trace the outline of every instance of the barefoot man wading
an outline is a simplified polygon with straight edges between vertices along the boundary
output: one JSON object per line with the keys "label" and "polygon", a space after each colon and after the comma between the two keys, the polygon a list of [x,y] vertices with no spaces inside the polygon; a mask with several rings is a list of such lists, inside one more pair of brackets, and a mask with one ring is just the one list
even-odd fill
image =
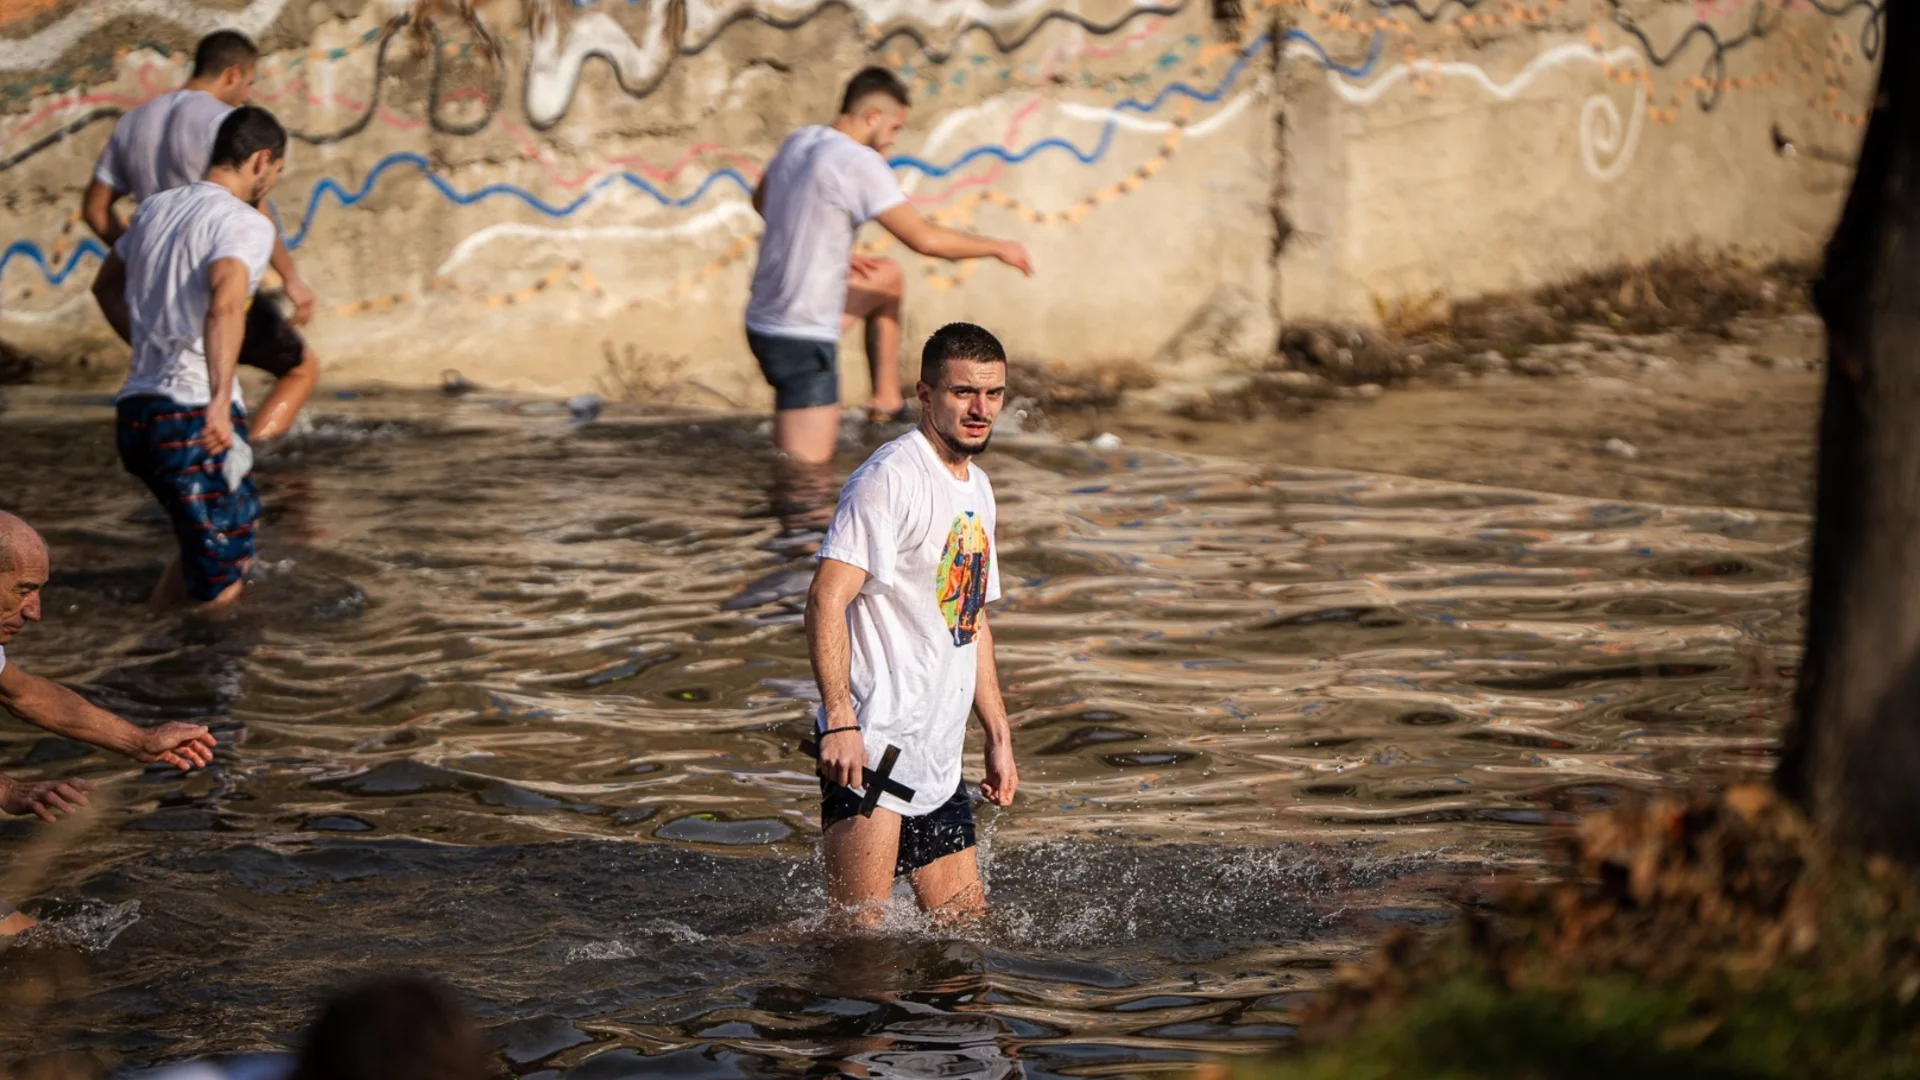
{"label": "barefoot man wading", "polygon": [[203,180],[161,192],[142,202],[96,278],[94,294],[115,330],[133,346],[130,372],[117,397],[117,443],[123,467],[147,486],[170,517],[179,550],[151,598],[156,607],[193,603],[219,608],[237,601],[254,554],[260,503],[248,470],[247,421],[236,373],[251,301],[275,249],[277,228],[254,208],[274,186],[283,165],[288,134],[269,112],[247,105],[230,112],[220,124]]}
{"label": "barefoot man wading", "polygon": [[[18,718],[62,737],[84,742],[146,762],[163,761],[186,771],[210,763],[215,741],[204,726],[173,721],[145,730],[94,706],[75,693],[51,681],[28,674],[6,659],[5,647],[29,623],[41,617],[41,591],[50,573],[48,548],[37,532],[16,516],[0,510],[0,707]],[[87,803],[93,785],[85,780],[26,782],[0,776],[0,810],[13,815],[33,814],[48,822]],[[35,924],[31,917],[14,910],[0,897],[0,937],[15,935]]]}
{"label": "barefoot man wading", "polygon": [[984,797],[1001,807],[1012,804],[1017,774],[985,607],[1001,596],[994,542],[996,513],[992,487],[973,459],[986,448],[1006,391],[1006,357],[998,340],[976,325],[957,323],[939,329],[925,345],[917,393],[922,416],[916,429],[878,449],[847,481],[824,545],[806,609],[808,644],[823,703],[816,720],[823,795],[824,856],[831,900],[861,923],[877,923],[895,877],[907,875],[921,908],[950,919],[976,916],[986,909],[974,852],[975,830],[961,764],[968,712],[977,711],[985,733]]}
{"label": "barefoot man wading", "polygon": [[775,393],[774,441],[778,450],[806,464],[831,459],[839,426],[837,342],[855,322],[866,322],[866,348],[873,379],[872,415],[877,419],[898,419],[903,411],[897,362],[904,280],[896,262],[851,254],[855,229],[873,219],[910,249],[926,257],[954,260],[993,258],[1031,275],[1027,252],[1017,243],[966,234],[929,222],[909,204],[883,155],[908,117],[908,90],[898,77],[882,67],[860,71],[846,87],[839,116],[831,126],[806,126],[788,136],[771,159],[751,201],[766,223],[745,317],[749,346]]}

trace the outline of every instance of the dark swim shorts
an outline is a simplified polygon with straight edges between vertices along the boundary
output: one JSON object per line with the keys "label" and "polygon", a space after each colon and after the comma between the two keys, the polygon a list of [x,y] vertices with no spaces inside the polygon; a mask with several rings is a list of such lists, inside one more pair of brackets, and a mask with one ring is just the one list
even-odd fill
{"label": "dark swim shorts", "polygon": [[838,404],[837,343],[762,334],[748,329],[748,342],[764,376],[775,391],[776,410],[790,410]]}
{"label": "dark swim shorts", "polygon": [[[968,849],[976,844],[976,829],[964,779],[950,799],[926,815],[901,818],[895,877],[903,876],[928,865],[939,859]],[[858,815],[862,797],[852,790],[822,779],[822,830]]]}
{"label": "dark swim shorts", "polygon": [[[221,471],[227,454],[210,455],[197,444],[205,425],[206,407],[186,407],[166,397],[138,396],[118,402],[117,443],[124,469],[147,485],[167,512],[179,545],[187,590],[194,601],[208,602],[242,579],[255,552],[255,529],[261,506],[251,476],[242,480],[237,490],[230,490]],[[235,437],[245,439],[247,432],[245,413],[236,405],[232,412]]]}
{"label": "dark swim shorts", "polygon": [[301,363],[305,350],[305,343],[281,313],[278,307],[268,299],[256,297],[248,308],[242,344],[238,360],[240,364],[263,370],[279,379]]}

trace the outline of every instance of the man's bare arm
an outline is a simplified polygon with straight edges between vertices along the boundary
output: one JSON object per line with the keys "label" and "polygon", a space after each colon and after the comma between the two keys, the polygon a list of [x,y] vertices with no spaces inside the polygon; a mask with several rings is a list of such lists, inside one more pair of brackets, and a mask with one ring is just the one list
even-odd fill
{"label": "man's bare arm", "polygon": [[[858,726],[851,696],[851,640],[846,611],[869,576],[861,568],[833,559],[820,560],[805,607],[805,625],[812,665],[821,695],[828,730]],[[855,732],[821,738],[820,774],[831,782],[850,787],[859,787],[866,756],[863,741]]]}
{"label": "man's bare arm", "polygon": [[125,265],[117,252],[111,252],[97,272],[92,287],[92,291],[101,310],[114,330],[123,341],[131,344],[131,330],[130,311],[125,299]]}
{"label": "man's bare arm", "polygon": [[245,315],[250,296],[248,267],[241,259],[229,257],[216,260],[209,271],[211,295],[204,331],[204,344],[212,397],[201,442],[208,453],[221,453],[232,444],[231,410],[233,381],[244,335]]}
{"label": "man's bare arm", "polygon": [[960,232],[929,221],[908,203],[902,203],[877,216],[876,220],[911,250],[928,257],[955,260],[994,258],[1030,276],[1032,269],[1024,248],[1018,243]]}
{"label": "man's bare arm", "polygon": [[82,218],[99,239],[111,247],[126,230],[126,223],[114,208],[114,204],[126,194],[95,178],[91,180],[83,195]]}
{"label": "man's bare arm", "polygon": [[[315,296],[296,269],[276,222],[274,247],[270,260],[271,267],[282,280],[284,290],[288,299],[294,304],[295,311],[291,323],[295,326],[304,325],[312,318]],[[255,207],[272,222],[273,219],[264,202]]]}
{"label": "man's bare arm", "polygon": [[162,760],[186,770],[210,762],[215,741],[201,725],[170,723],[151,729],[142,729],[113,714],[93,705],[66,687],[23,671],[15,663],[0,669],[0,707],[26,722],[63,737],[97,746],[142,761]]}
{"label": "man's bare arm", "polygon": [[992,633],[984,610],[980,616],[980,627],[976,642],[976,686],[973,704],[985,733],[986,775],[981,792],[998,806],[1010,805],[1019,782],[1012,752],[1011,729],[1000,686]]}

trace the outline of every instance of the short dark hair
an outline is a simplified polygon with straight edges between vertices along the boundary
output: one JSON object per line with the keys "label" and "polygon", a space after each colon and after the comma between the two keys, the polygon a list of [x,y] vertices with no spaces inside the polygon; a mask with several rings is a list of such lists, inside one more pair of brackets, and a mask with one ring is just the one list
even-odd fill
{"label": "short dark hair", "polygon": [[288,140],[286,129],[265,109],[253,106],[243,106],[233,110],[222,122],[217,132],[209,162],[210,166],[238,167],[260,150],[267,150],[277,159],[284,156]]}
{"label": "short dark hair", "polygon": [[330,998],[305,1037],[292,1080],[490,1080],[495,1072],[485,1041],[453,990],[438,981],[414,977],[390,977],[360,984]]}
{"label": "short dark hair", "polygon": [[927,341],[922,352],[920,381],[930,386],[938,386],[947,362],[954,359],[987,362],[1007,363],[1007,356],[999,340],[990,332],[975,324],[956,322],[941,327]]}
{"label": "short dark hair", "polygon": [[234,67],[250,67],[257,62],[259,54],[256,46],[245,34],[230,30],[221,30],[209,34],[200,40],[195,50],[192,77],[199,78],[217,76]]}
{"label": "short dark hair", "polygon": [[840,109],[841,115],[851,115],[862,100],[874,94],[880,94],[890,98],[904,108],[910,105],[909,91],[906,85],[895,73],[882,67],[870,66],[855,74],[846,86]]}

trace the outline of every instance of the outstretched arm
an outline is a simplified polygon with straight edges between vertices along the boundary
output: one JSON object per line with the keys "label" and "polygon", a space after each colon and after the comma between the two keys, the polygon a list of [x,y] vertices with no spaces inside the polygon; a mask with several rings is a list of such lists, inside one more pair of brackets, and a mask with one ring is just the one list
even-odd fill
{"label": "outstretched arm", "polygon": [[111,326],[122,340],[131,345],[131,332],[130,311],[125,299],[126,266],[117,252],[111,252],[96,273],[91,290],[98,304]]}
{"label": "outstretched arm", "polygon": [[805,607],[805,626],[813,669],[822,698],[827,730],[849,728],[856,729],[820,737],[820,775],[829,781],[847,787],[859,787],[866,762],[865,744],[857,729],[858,723],[851,696],[851,639],[846,610],[867,580],[867,573],[858,567],[832,559],[821,559]]}
{"label": "outstretched arm", "polygon": [[186,771],[211,762],[214,745],[213,736],[201,725],[172,722],[150,729],[142,729],[113,714],[96,707],[72,691],[49,680],[26,673],[14,663],[0,669],[0,706],[20,719],[63,737],[91,744],[145,762],[164,761]]}
{"label": "outstretched arm", "polygon": [[973,704],[985,733],[986,775],[982,785],[982,794],[996,805],[1005,807],[1012,803],[1018,784],[1018,776],[1011,743],[1010,725],[999,684],[993,638],[984,610],[980,615],[980,627],[977,639],[976,684]]}
{"label": "outstretched arm", "polygon": [[1018,243],[961,232],[930,222],[908,203],[903,202],[878,215],[875,220],[910,249],[923,256],[952,260],[994,258],[1030,276],[1032,269],[1026,250]]}

